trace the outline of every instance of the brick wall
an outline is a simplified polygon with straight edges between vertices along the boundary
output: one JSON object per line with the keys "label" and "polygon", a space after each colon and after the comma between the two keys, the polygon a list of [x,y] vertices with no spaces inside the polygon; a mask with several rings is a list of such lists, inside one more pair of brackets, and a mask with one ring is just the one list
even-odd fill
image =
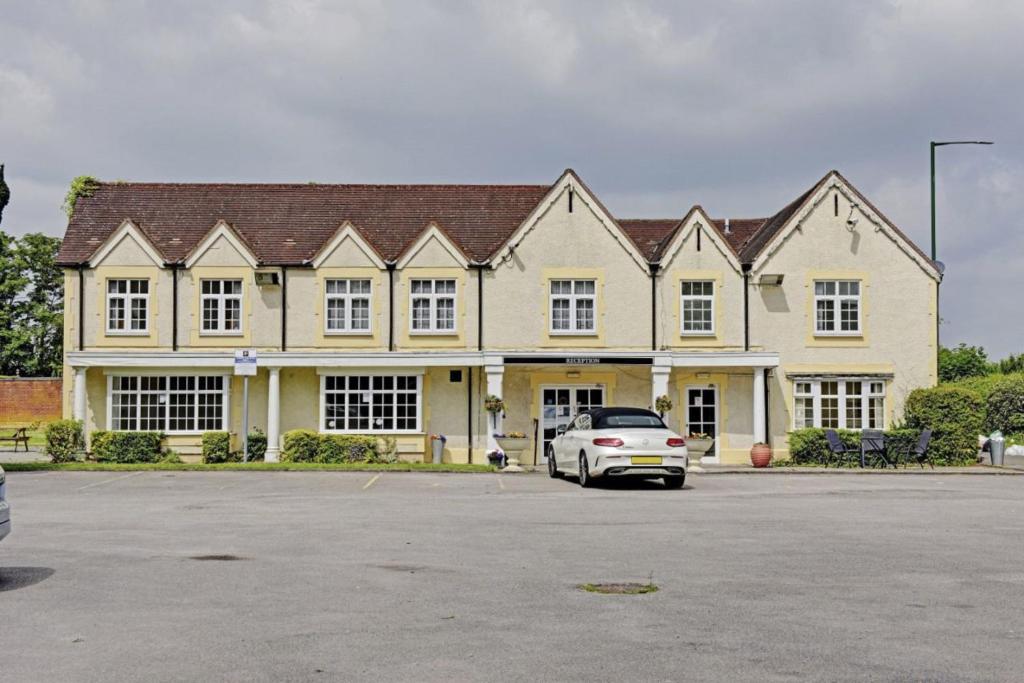
{"label": "brick wall", "polygon": [[17,378],[15,379],[0,379],[0,426],[24,426],[37,421],[46,422],[62,418],[62,380],[58,378]]}

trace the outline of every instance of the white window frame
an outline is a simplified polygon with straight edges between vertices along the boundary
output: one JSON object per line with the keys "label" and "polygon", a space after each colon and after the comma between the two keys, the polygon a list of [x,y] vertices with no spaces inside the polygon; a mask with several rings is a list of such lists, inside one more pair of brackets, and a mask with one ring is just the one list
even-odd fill
{"label": "white window frame", "polygon": [[[863,298],[863,284],[860,280],[852,279],[817,279],[813,281],[814,329],[814,336],[858,337],[863,336]],[[856,330],[840,330],[842,321],[842,303],[850,301],[855,302],[857,309]],[[832,330],[820,330],[819,304],[822,301],[832,302]],[[855,284],[857,288],[857,294],[839,294],[841,284]],[[834,285],[835,294],[818,294],[818,284],[826,285],[830,284]]]}
{"label": "white window frame", "polygon": [[[826,429],[886,429],[885,409],[887,381],[876,377],[852,377],[841,377],[803,378],[793,380],[792,429],[809,428],[797,423],[797,399],[812,398],[812,416],[813,428]],[[821,386],[823,382],[835,382],[839,385],[837,389],[838,413],[838,425],[826,427],[822,425],[822,395]],[[848,427],[846,410],[847,402],[847,386],[849,382],[861,382],[860,407],[861,427]],[[869,424],[871,406],[874,401],[880,401],[881,411],[877,418],[880,422],[876,424]],[[810,392],[802,391],[799,385],[810,385]]]}
{"label": "white window frame", "polygon": [[[324,334],[329,335],[341,335],[368,336],[373,334],[373,278],[348,277],[344,278],[331,278],[324,279]],[[353,308],[352,304],[354,300],[365,300],[367,304],[367,327],[363,329],[353,329]],[[334,328],[330,326],[329,308],[332,301],[344,301],[344,315],[342,321],[343,327]],[[331,282],[346,282],[346,293],[332,293],[328,291]],[[369,292],[351,293],[352,282],[366,282],[369,286]]]}
{"label": "white window frame", "polygon": [[[149,336],[150,296],[151,284],[149,278],[108,278],[105,285],[106,293],[106,334],[120,336]],[[111,302],[116,299],[123,301],[126,327],[122,329],[112,328],[113,318],[111,314]],[[139,329],[131,329],[132,314],[132,304],[137,301],[141,301],[144,308],[145,314],[143,321],[144,326]],[[146,293],[131,293],[131,282],[146,282]],[[110,293],[110,285],[114,282],[125,282],[126,293]]]}
{"label": "white window frame", "polygon": [[[548,284],[549,305],[548,310],[549,334],[553,336],[596,336],[598,323],[597,296],[598,284],[595,278],[551,278]],[[555,300],[565,300],[569,302],[569,329],[555,329]],[[592,326],[588,328],[579,328],[579,302],[588,299],[591,303],[591,320]],[[571,293],[553,293],[555,283],[570,283]],[[593,293],[577,293],[577,287],[583,283],[589,283],[593,285]]]}
{"label": "white window frame", "polygon": [[[201,336],[243,336],[245,323],[245,307],[244,302],[245,284],[242,278],[201,278],[199,285],[200,289],[199,316],[199,330]],[[239,304],[239,325],[237,329],[225,329],[226,311],[226,304],[227,300],[237,300]],[[205,301],[215,301],[217,305],[217,327],[213,329],[205,328]],[[203,286],[205,282],[220,282],[220,293],[208,294],[203,292]],[[238,282],[240,290],[237,294],[224,294],[224,284],[229,282]]]}
{"label": "white window frame", "polygon": [[[327,434],[365,434],[369,435],[410,434],[423,434],[423,394],[424,374],[420,371],[389,372],[385,371],[343,372],[332,370],[319,373],[319,404],[318,408],[319,422],[319,432]],[[370,388],[367,393],[389,393],[393,395],[413,392],[397,389],[397,378],[402,377],[412,377],[416,379],[416,424],[414,429],[373,429],[372,424],[372,401],[370,417],[371,427],[367,429],[329,428],[326,423],[327,391],[327,379],[329,377],[370,377]],[[373,380],[378,377],[392,377],[395,381],[391,390],[373,390]],[[356,393],[346,388],[345,393]],[[398,406],[397,399],[391,406]],[[397,420],[397,415],[391,419]]]}
{"label": "white window frame", "polygon": [[[716,284],[715,280],[701,279],[682,279],[680,283],[680,307],[679,312],[680,334],[684,336],[714,336],[716,332],[716,308],[715,304]],[[686,330],[685,311],[687,303],[698,303],[710,303],[711,323],[710,329],[692,330]],[[711,285],[711,295],[703,294],[698,295],[690,294],[682,294],[683,284],[692,284]]]}
{"label": "white window frame", "polygon": [[[199,435],[207,431],[228,431],[231,420],[230,406],[231,376],[218,374],[172,374],[137,372],[128,373],[120,372],[107,375],[106,398],[106,430],[111,431],[140,431],[136,429],[113,429],[113,383],[115,378],[134,377],[138,379],[140,386],[142,377],[166,377],[166,389],[160,392],[164,398],[165,414],[164,419],[165,429],[157,430],[169,435]],[[220,429],[171,430],[167,428],[171,420],[170,407],[171,377],[194,377],[196,381],[196,388],[190,392],[195,395],[195,413],[193,417],[194,422],[198,425],[199,394],[210,393],[199,389],[199,377],[222,377],[222,412]],[[140,424],[141,400],[137,404],[135,423],[136,427]],[[143,393],[155,393],[151,391],[143,392],[140,388],[133,391],[119,391],[119,393],[139,395]],[[185,393],[179,391],[173,393]]]}
{"label": "white window frame", "polygon": [[[452,277],[417,277],[409,279],[409,294],[408,325],[410,335],[445,335],[450,336],[458,334],[459,285],[458,278]],[[417,299],[427,300],[429,308],[428,328],[418,328],[414,328],[414,307]],[[452,299],[452,328],[438,328],[438,318],[439,302],[443,299]],[[418,292],[413,292],[413,282],[431,282],[431,289],[430,293]],[[451,282],[454,286],[454,291],[437,293],[437,282]]]}

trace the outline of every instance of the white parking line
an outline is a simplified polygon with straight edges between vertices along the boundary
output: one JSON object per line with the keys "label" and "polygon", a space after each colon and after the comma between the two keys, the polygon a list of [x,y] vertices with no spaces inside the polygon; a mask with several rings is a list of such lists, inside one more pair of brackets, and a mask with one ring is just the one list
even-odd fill
{"label": "white parking line", "polygon": [[381,477],[380,473],[375,475],[363,485],[362,490],[365,490],[369,488]]}
{"label": "white parking line", "polygon": [[498,483],[500,489],[503,490],[506,488],[501,475],[496,475],[496,476]]}
{"label": "white parking line", "polygon": [[123,479],[140,475],[146,473],[143,471],[138,471],[97,482],[92,483],[78,488],[79,491],[84,490],[89,488],[106,484]]}

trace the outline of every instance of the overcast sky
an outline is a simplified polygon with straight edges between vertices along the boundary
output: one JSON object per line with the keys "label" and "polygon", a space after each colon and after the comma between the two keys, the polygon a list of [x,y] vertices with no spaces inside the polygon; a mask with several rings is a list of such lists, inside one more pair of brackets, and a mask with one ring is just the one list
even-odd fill
{"label": "overcast sky", "polygon": [[939,258],[948,265],[942,292],[943,341],[983,344],[993,357],[1024,351],[1024,1],[680,2],[513,1],[327,2],[304,1],[130,2],[4,2],[0,32],[0,160],[13,196],[2,220],[5,232],[62,234],[66,221],[59,207],[72,176],[151,181],[552,182],[565,167],[573,167],[617,217],[677,217],[698,202],[714,216],[755,217],[776,212],[834,167],[928,251],[928,142],[932,139],[993,139],[996,146],[939,149]]}

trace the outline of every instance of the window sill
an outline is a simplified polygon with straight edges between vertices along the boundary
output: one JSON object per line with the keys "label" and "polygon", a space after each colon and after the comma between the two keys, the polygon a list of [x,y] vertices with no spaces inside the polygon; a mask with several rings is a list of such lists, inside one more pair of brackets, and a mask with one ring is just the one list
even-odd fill
{"label": "window sill", "polygon": [[367,330],[348,331],[342,330],[328,330],[324,332],[324,337],[374,337],[374,332]]}
{"label": "window sill", "polygon": [[199,331],[199,337],[243,337],[246,335],[240,331],[216,332],[218,331]]}
{"label": "window sill", "polygon": [[712,339],[717,338],[717,333],[713,331],[704,332],[680,331],[680,337],[687,338],[697,338]]}
{"label": "window sill", "polygon": [[409,333],[410,336],[441,337],[458,337],[460,332],[453,330],[439,330],[435,331],[429,330],[411,330]]}
{"label": "window sill", "polygon": [[115,331],[107,330],[104,336],[111,337],[148,337],[152,334],[148,331]]}
{"label": "window sill", "polygon": [[834,338],[845,339],[862,340],[864,336],[863,332],[819,332],[815,331],[812,336],[815,338],[826,339],[836,339]]}
{"label": "window sill", "polygon": [[398,430],[384,431],[356,430],[343,430],[321,429],[317,433],[331,435],[344,435],[367,436],[397,436],[426,437],[426,433],[421,431],[402,431]]}
{"label": "window sill", "polygon": [[596,330],[594,331],[549,331],[549,336],[554,337],[582,337],[595,338],[600,336]]}

